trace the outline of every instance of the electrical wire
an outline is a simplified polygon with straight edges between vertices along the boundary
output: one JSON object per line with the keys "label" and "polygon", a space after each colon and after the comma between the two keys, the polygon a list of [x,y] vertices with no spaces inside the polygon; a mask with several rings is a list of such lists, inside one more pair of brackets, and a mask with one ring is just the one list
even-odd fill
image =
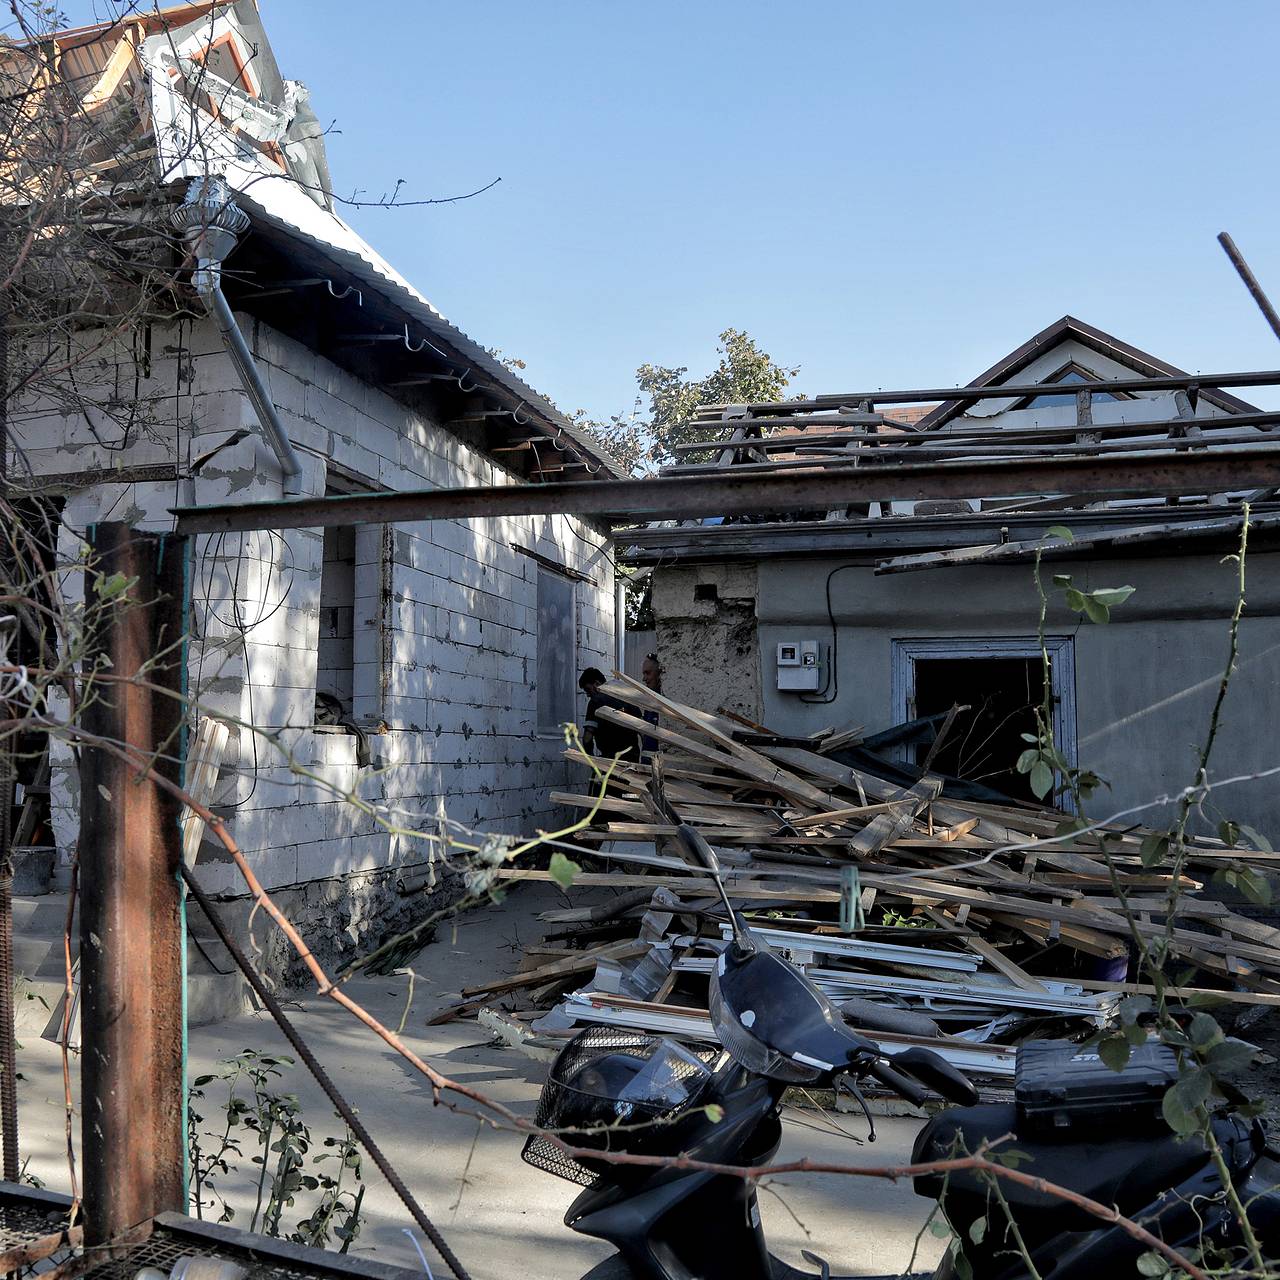
{"label": "electrical wire", "polygon": [[[838,696],[838,630],[833,611],[831,591],[831,584],[835,575],[845,570],[862,567],[854,562],[835,566],[828,574],[825,586],[826,607],[831,634],[831,641],[828,652],[828,675],[819,696],[800,695],[800,700],[806,704],[819,705],[826,705],[835,701]],[[831,696],[825,696],[829,689]]]}

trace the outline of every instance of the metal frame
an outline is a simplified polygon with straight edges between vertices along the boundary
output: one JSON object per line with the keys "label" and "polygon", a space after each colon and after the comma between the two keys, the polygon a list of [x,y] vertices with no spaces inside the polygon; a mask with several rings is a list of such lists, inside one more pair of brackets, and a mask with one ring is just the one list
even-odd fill
{"label": "metal frame", "polygon": [[[976,385],[944,388],[862,391],[824,395],[793,401],[754,402],[745,406],[705,405],[699,407],[706,425],[720,425],[719,412],[728,407],[744,408],[752,417],[764,414],[789,415],[815,409],[833,409],[854,405],[889,405],[938,401],[964,403],[973,403],[989,399],[1017,399],[1044,392],[1045,383],[1037,382],[1028,384]],[[1074,392],[1154,392],[1195,388],[1203,394],[1223,388],[1280,385],[1280,370],[1200,374],[1182,374],[1094,381],[1069,384]]]}
{"label": "metal frame", "polygon": [[352,523],[396,523],[443,519],[559,514],[601,518],[620,523],[707,515],[820,510],[873,501],[1069,494],[1088,497],[1224,493],[1280,487],[1280,446],[1279,442],[1228,451],[1040,460],[963,461],[922,464],[857,465],[857,460],[806,473],[757,473],[442,489],[174,508],[177,532],[185,534],[319,527]]}

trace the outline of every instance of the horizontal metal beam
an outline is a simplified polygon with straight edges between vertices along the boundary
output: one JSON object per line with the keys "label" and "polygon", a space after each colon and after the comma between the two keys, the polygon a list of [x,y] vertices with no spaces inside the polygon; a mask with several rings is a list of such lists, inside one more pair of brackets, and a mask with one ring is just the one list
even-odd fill
{"label": "horizontal metal beam", "polygon": [[272,529],[334,527],[364,523],[398,523],[507,516],[566,514],[632,524],[652,520],[831,508],[872,501],[968,498],[1067,493],[1084,496],[1133,496],[1223,492],[1280,486],[1280,447],[1270,445],[1227,452],[1039,461],[1016,460],[865,467],[839,472],[699,476],[407,491],[173,509],[179,534],[201,534]]}
{"label": "horizontal metal beam", "polygon": [[[987,399],[1012,399],[1046,394],[1167,391],[1197,387],[1204,394],[1227,387],[1246,387],[1280,385],[1280,371],[1249,371],[1221,373],[1168,375],[1153,377],[1073,382],[1066,384],[1040,383],[897,390],[864,391],[824,395],[795,401],[750,403],[746,407],[750,414],[794,415],[816,409],[826,409],[863,404],[882,406],[895,404],[947,401],[972,403]],[[700,412],[707,413],[737,406],[713,404],[700,406]],[[708,417],[699,419],[697,425],[723,425],[722,419]]]}

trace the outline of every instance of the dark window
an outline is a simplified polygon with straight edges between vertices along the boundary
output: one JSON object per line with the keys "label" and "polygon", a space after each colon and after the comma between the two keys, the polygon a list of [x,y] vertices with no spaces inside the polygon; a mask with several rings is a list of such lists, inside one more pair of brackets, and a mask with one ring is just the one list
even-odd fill
{"label": "dark window", "polygon": [[556,573],[539,568],[537,583],[537,728],[539,733],[553,734],[559,732],[560,726],[575,719],[576,653],[574,602],[574,582]]}
{"label": "dark window", "polygon": [[340,702],[342,714],[350,715],[353,708],[354,680],[354,615],[356,568],[356,531],[354,526],[324,528],[316,686],[317,695],[328,695]]}
{"label": "dark window", "polygon": [[[947,712],[955,703],[970,708],[958,714],[931,765],[932,771],[975,781],[1017,799],[1034,800],[1027,775],[1016,773],[1016,759],[1029,745],[1020,735],[1037,733],[1034,709],[1042,704],[1044,687],[1040,657],[916,658],[914,716],[921,718]],[[923,765],[928,745],[916,747],[916,762]]]}

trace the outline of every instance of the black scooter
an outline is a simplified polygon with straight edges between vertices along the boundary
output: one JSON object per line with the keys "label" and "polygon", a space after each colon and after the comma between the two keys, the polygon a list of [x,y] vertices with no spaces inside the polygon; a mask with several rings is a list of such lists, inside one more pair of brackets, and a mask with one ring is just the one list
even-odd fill
{"label": "black scooter", "polygon": [[[940,1057],[919,1047],[890,1057],[846,1024],[821,991],[749,929],[728,901],[714,853],[691,827],[679,827],[681,844],[715,879],[734,929],[710,979],[710,1014],[722,1049],[694,1049],[637,1032],[595,1027],[577,1035],[559,1055],[541,1095],[537,1123],[561,1131],[577,1146],[756,1168],[770,1163],[781,1141],[780,1105],[788,1085],[827,1085],[869,1077],[918,1105],[931,1089],[958,1106],[931,1118],[917,1137],[912,1161],[922,1164],[970,1152],[1018,1129],[1014,1105],[980,1105],[973,1084]],[[531,1164],[585,1185],[564,1219],[573,1230],[615,1244],[619,1255],[592,1271],[586,1280],[795,1280],[807,1276],[768,1255],[753,1181],[731,1174],[567,1158],[554,1143],[535,1137],[527,1141],[523,1157]],[[1218,1172],[1198,1139],[1180,1140],[1168,1131],[1015,1138],[1022,1168],[1120,1210],[1181,1250],[1241,1245],[1239,1225],[1225,1203]],[[1036,1270],[1057,1280],[1131,1280],[1145,1247],[1123,1231],[1053,1196],[1004,1181],[1000,1189]],[[968,1267],[948,1253],[932,1276],[940,1280],[967,1274],[982,1280],[1019,1280],[1029,1274],[1002,1210],[981,1174],[917,1177],[916,1193],[940,1201]],[[1254,1231],[1270,1257],[1280,1252],[1280,1164],[1268,1149],[1262,1125],[1228,1113],[1213,1121],[1217,1138]],[[831,1274],[819,1258],[806,1254],[827,1280]]]}

